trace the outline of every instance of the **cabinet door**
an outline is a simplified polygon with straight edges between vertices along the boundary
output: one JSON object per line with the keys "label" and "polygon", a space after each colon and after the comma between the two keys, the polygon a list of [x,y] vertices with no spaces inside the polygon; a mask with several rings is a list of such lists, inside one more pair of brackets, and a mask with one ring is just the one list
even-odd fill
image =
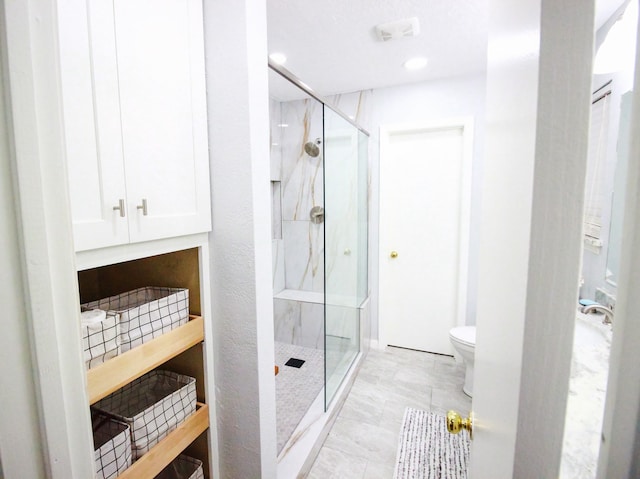
{"label": "cabinet door", "polygon": [[[123,146],[126,168],[130,240],[134,242],[201,232],[210,230],[210,206],[202,7],[201,0],[114,0],[114,9],[118,64]],[[144,199],[146,204],[146,211],[142,209]]]}
{"label": "cabinet door", "polygon": [[111,1],[99,0],[68,0],[58,3],[61,70],[62,74],[61,83],[63,95],[63,120],[66,139],[66,152],[75,245],[76,251],[105,247],[129,242],[129,237],[126,210],[113,210],[125,201],[125,188],[118,92],[115,41],[112,25],[113,17]]}

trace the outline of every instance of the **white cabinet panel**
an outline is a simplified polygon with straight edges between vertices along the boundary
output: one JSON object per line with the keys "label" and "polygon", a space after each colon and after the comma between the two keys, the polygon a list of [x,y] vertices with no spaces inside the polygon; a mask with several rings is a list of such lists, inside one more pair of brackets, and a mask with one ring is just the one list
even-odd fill
{"label": "white cabinet panel", "polygon": [[[65,1],[59,8],[60,56],[62,78],[63,106],[67,156],[67,164],[76,250],[94,249],[128,242],[129,238],[127,218],[113,207],[119,207],[119,201],[126,199],[120,125],[114,43],[113,33],[107,28],[110,9],[104,7],[105,1],[96,1],[91,4],[93,11],[89,12],[84,0]],[[102,17],[102,22],[89,22],[89,15]]]}
{"label": "white cabinet panel", "polygon": [[[69,176],[76,247],[77,251],[210,231],[210,209],[202,5],[199,0],[69,0],[59,7],[61,52]],[[121,198],[124,202],[124,211],[114,210]],[[146,210],[141,209],[144,199],[147,206]]]}
{"label": "white cabinet panel", "polygon": [[[130,216],[135,219],[130,224],[130,237],[132,242],[174,235],[195,233],[209,229],[208,158],[206,123],[206,103],[204,79],[204,50],[202,8],[200,0],[114,0],[123,141],[126,163]],[[144,198],[147,204],[147,215],[139,208]]]}

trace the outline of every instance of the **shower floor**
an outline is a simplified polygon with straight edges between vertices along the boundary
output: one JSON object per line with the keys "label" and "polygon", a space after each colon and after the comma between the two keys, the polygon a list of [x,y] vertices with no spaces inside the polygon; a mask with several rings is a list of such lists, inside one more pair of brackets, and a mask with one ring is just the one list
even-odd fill
{"label": "shower floor", "polygon": [[[275,355],[276,363],[279,367],[279,373],[276,377],[276,413],[278,450],[279,454],[312,403],[322,390],[324,381],[324,354],[322,350],[287,344],[275,341]],[[291,358],[303,359],[305,363],[299,368],[285,366],[286,361]]]}

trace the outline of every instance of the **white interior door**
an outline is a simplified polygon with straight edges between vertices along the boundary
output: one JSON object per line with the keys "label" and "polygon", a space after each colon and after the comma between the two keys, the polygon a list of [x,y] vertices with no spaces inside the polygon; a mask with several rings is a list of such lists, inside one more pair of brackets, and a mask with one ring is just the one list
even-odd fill
{"label": "white interior door", "polygon": [[507,0],[491,0],[487,78],[486,147],[483,187],[473,409],[475,420],[469,477],[475,479],[533,479],[558,477],[562,444],[581,253],[584,182],[588,139],[593,33],[593,2],[532,0],[515,3]]}
{"label": "white interior door", "polygon": [[461,121],[439,125],[416,125],[381,128],[380,203],[380,319],[384,334],[380,336],[385,344],[444,354],[453,354],[448,334],[451,328],[464,323],[467,263],[470,183],[469,179],[470,161],[468,147],[471,135],[469,124]]}

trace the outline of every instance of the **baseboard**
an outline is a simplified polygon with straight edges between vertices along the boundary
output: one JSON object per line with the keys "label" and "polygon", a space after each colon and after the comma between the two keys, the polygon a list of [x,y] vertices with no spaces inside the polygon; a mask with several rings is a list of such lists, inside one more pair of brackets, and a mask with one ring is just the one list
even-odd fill
{"label": "baseboard", "polygon": [[380,344],[381,343],[377,340],[370,340],[370,347],[372,350],[381,351],[385,351],[386,347]]}

